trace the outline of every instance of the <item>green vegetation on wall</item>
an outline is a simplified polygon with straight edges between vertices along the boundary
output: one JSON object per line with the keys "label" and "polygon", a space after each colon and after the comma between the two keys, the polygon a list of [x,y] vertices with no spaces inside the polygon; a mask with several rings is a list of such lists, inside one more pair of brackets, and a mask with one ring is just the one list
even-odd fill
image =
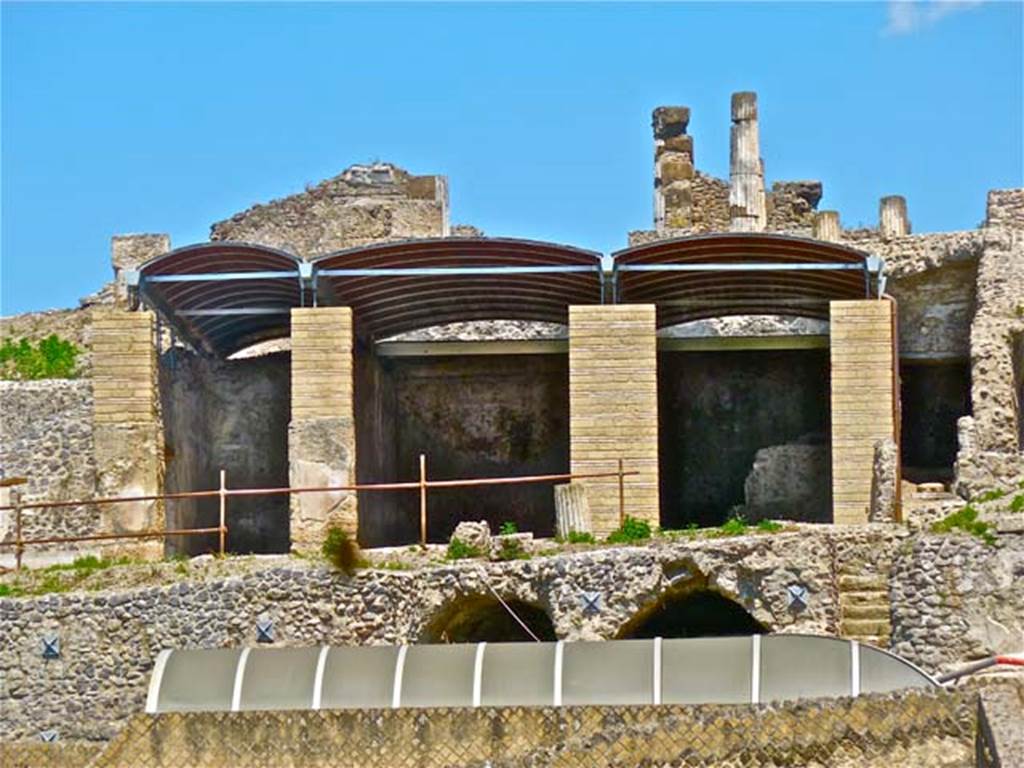
{"label": "green vegetation on wall", "polygon": [[34,344],[25,338],[15,341],[7,338],[0,347],[0,379],[12,380],[68,379],[77,377],[77,361],[82,351],[77,345],[53,334]]}

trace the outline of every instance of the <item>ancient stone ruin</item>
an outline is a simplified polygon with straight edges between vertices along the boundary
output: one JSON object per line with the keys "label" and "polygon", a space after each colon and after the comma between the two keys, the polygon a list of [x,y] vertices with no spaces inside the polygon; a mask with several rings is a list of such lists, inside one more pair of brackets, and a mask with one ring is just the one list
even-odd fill
{"label": "ancient stone ruin", "polygon": [[[0,594],[0,687],[8,740],[55,728],[66,738],[106,741],[140,710],[159,648],[240,646],[253,642],[256,622],[271,622],[274,643],[288,645],[678,637],[781,632],[829,633],[886,648],[936,675],[978,658],[1024,650],[1024,411],[1024,189],[992,190],[978,230],[912,233],[909,202],[897,194],[880,199],[877,227],[846,229],[838,211],[818,210],[824,185],[814,180],[771,181],[761,155],[756,93],[733,94],[729,180],[699,172],[687,106],[654,109],[654,228],[628,232],[622,250],[604,255],[567,245],[490,236],[450,221],[447,178],[415,175],[387,163],[353,166],[336,177],[213,224],[208,242],[178,245],[162,234],[122,234],[112,239],[113,279],[78,308],[0,319],[4,338],[64,336],[85,348],[80,379],[0,383],[0,475],[9,482],[0,501],[0,563],[42,567],[88,554],[195,558],[150,566],[153,578],[60,595]],[[357,540],[370,567],[343,578],[314,558],[335,528]],[[424,502],[421,481],[525,477],[559,476],[559,481],[431,488]],[[982,536],[943,534],[932,525],[968,509]],[[630,522],[656,534],[641,546],[607,546]],[[120,505],[31,506],[120,496],[144,498]],[[46,635],[62,639],[57,662],[30,652]],[[466,564],[442,560],[453,533],[470,554]],[[219,488],[276,492],[186,496]],[[148,537],[149,532],[207,530],[206,534]],[[228,554],[267,556],[210,561],[220,547]],[[66,539],[17,547],[16,540]]]}

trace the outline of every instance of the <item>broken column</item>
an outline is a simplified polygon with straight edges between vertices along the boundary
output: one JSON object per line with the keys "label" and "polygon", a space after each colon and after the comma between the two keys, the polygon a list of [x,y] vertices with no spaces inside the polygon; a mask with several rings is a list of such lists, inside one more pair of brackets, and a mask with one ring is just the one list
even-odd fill
{"label": "broken column", "polygon": [[908,235],[911,231],[910,223],[908,218],[906,200],[901,196],[887,196],[880,199],[879,214],[879,223],[881,234],[886,239]]}
{"label": "broken column", "polygon": [[[570,306],[569,319],[570,449],[572,474],[616,473],[618,460],[622,459],[625,470],[640,473],[624,478],[624,514],[648,522],[653,529],[659,523],[658,438],[655,309],[653,305],[623,305]],[[620,526],[618,478],[613,477],[579,480],[586,488],[593,534],[604,537]]]}
{"label": "broken column", "polygon": [[830,210],[819,212],[815,215],[813,229],[813,235],[815,239],[830,242],[838,242],[841,240],[842,230],[838,211]]}
{"label": "broken column", "polygon": [[[291,309],[291,419],[288,439],[290,484],[293,488],[342,486],[355,484],[355,433],[353,403],[353,328],[351,307],[319,307]],[[357,497],[352,491],[292,494],[290,506],[290,533],[292,550],[311,551],[320,549],[329,526],[338,526],[354,537],[358,534]]]}
{"label": "broken column", "polygon": [[128,293],[125,277],[127,272],[137,270],[144,262],[170,251],[170,237],[166,234],[124,234],[111,237],[111,261],[114,272],[115,303],[122,307],[127,307]]}
{"label": "broken column", "polygon": [[686,132],[690,116],[690,108],[682,106],[673,107],[664,106],[654,109],[652,121],[655,145],[655,227],[658,232],[668,229],[683,229],[692,225],[692,180],[694,176],[693,140]]}
{"label": "broken column", "polygon": [[877,300],[830,301],[830,353],[833,522],[837,524],[868,523],[872,497],[875,445],[879,440],[895,439],[893,334],[892,302]]}
{"label": "broken column", "polygon": [[[155,318],[149,311],[129,312],[119,309],[105,309],[94,314],[92,325],[93,379],[93,434],[97,471],[97,496],[102,497],[155,495],[162,492],[163,472],[162,432],[157,403],[157,363],[154,339]],[[155,500],[101,506],[101,533],[131,533],[164,530],[163,505]],[[110,547],[136,555],[161,557],[164,550],[163,540],[115,542]]]}
{"label": "broken column", "polygon": [[766,212],[763,162],[760,156],[756,92],[739,92],[732,95],[731,108],[732,125],[730,151],[730,230],[735,231],[764,231],[767,219]]}

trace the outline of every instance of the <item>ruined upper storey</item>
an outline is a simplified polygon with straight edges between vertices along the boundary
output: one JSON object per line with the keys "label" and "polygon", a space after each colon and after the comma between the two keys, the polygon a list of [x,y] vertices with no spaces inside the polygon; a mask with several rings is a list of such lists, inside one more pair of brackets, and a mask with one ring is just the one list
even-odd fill
{"label": "ruined upper storey", "polygon": [[447,178],[439,175],[416,176],[390,163],[376,163],[371,165],[354,165],[337,176],[306,188],[304,192],[250,207],[245,211],[212,225],[210,239],[249,242],[277,247],[307,259],[334,251],[381,241],[421,237],[441,237],[450,235]]}

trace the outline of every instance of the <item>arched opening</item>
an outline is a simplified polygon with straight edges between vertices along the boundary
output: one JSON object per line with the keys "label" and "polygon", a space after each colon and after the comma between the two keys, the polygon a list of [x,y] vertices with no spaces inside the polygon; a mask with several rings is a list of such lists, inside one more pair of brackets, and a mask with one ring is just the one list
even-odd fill
{"label": "arched opening", "polygon": [[[523,642],[534,641],[530,631],[541,641],[555,641],[556,637],[553,624],[547,613],[538,606],[515,599],[506,600],[504,605],[494,597],[478,595],[462,598],[449,605],[429,624],[423,636],[423,641],[427,643]],[[529,627],[529,633],[519,622]]]}
{"label": "arched opening", "polygon": [[642,611],[620,630],[618,637],[622,639],[681,638],[727,636],[762,634],[770,631],[737,603],[711,590],[701,589],[679,593],[668,593],[648,608]]}

